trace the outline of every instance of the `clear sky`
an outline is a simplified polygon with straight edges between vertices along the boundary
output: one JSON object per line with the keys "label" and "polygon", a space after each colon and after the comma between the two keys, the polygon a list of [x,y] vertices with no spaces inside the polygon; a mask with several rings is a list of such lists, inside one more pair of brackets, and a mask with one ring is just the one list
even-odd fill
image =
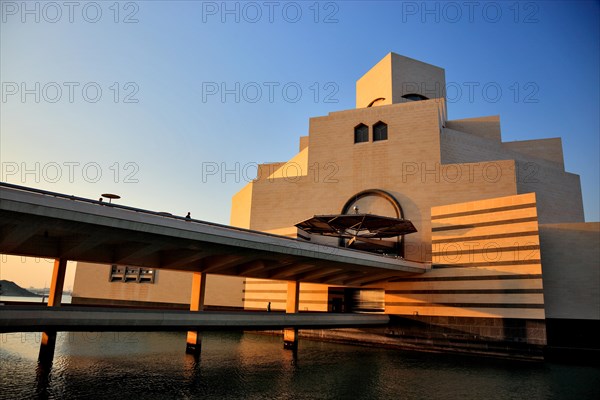
{"label": "clear sky", "polygon": [[[297,150],[299,136],[308,134],[308,118],[354,107],[355,81],[390,51],[445,68],[448,87],[448,118],[455,119],[500,114],[504,141],[562,137],[566,170],[581,176],[586,221],[599,221],[599,35],[599,2],[574,1],[523,2],[509,1],[449,2],[393,1],[257,2],[165,1],[29,2],[1,1],[0,70],[2,89],[0,120],[0,156],[2,181],[91,198],[110,191],[122,196],[120,204],[183,215],[190,211],[194,218],[228,224],[232,196],[252,178],[258,163],[289,160]],[[0,265],[0,278],[13,280],[24,286],[43,286],[50,278],[51,263],[3,256]]]}

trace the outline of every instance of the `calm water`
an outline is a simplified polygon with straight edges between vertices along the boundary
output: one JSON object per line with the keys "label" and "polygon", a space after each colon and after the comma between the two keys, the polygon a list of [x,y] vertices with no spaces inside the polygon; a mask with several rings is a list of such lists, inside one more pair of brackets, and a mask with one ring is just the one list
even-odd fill
{"label": "calm water", "polygon": [[[42,300],[47,303],[48,299],[48,296],[43,297],[33,297],[11,296],[4,296],[0,295],[0,302],[23,302],[38,303],[42,303]],[[71,303],[71,299],[72,299],[71,295],[63,295],[60,301],[64,304]]]}
{"label": "calm water", "polygon": [[297,354],[283,349],[281,338],[254,334],[220,332],[204,333],[202,357],[198,360],[184,353],[185,333],[105,333],[63,333],[58,336],[54,363],[48,375],[38,366],[39,334],[12,333],[0,335],[0,398],[10,399],[31,398],[120,398],[143,399],[183,398],[234,399],[526,399],[600,399],[600,368],[541,363],[528,363],[479,358],[415,353],[301,340]]}
{"label": "calm water", "polygon": [[[208,332],[204,334],[202,355],[199,360],[185,354],[185,333],[178,332],[142,333],[131,332],[75,333],[58,333],[54,362],[50,370],[39,365],[37,360],[41,335],[37,333],[0,334],[0,399],[41,398],[118,398],[161,399],[165,398],[250,399],[550,399],[600,399],[600,368],[544,363],[529,363],[482,358],[406,352],[301,340],[297,354],[283,349],[281,337],[235,332]],[[70,296],[63,296],[63,303],[70,303]],[[2,297],[4,301],[25,299]],[[28,299],[35,302],[42,301],[38,298]]]}

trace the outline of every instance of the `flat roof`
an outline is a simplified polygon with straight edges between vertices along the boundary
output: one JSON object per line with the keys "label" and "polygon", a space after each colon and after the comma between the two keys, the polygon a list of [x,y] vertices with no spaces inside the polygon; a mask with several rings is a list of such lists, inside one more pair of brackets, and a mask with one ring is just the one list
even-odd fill
{"label": "flat roof", "polygon": [[297,239],[197,220],[141,209],[4,183],[0,183],[0,228],[2,235],[0,242],[0,253],[45,258],[57,258],[94,263],[125,265],[266,279],[285,280],[351,286],[363,286],[399,277],[425,273],[432,265],[345,248],[309,242]]}

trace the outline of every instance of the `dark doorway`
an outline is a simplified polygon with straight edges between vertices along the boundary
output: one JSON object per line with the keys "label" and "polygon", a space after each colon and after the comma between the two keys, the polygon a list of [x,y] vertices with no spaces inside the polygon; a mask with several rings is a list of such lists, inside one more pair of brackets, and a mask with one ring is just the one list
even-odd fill
{"label": "dark doorway", "polygon": [[362,289],[338,287],[328,287],[328,311],[334,313],[344,313],[361,312],[380,313],[384,312],[385,307],[384,300],[384,290],[380,289]]}

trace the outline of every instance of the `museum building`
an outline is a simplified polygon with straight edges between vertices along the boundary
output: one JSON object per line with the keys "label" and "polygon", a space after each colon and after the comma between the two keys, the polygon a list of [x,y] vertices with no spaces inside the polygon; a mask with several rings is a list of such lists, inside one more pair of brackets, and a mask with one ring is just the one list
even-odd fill
{"label": "museum building", "polygon": [[[600,334],[600,223],[585,223],[579,176],[565,171],[561,138],[502,142],[499,115],[455,120],[447,120],[445,69],[390,52],[356,82],[356,108],[310,119],[308,136],[300,137],[298,153],[287,162],[260,164],[255,178],[232,197],[231,226],[313,241],[335,252],[336,245],[377,252],[383,257],[396,257],[432,264],[426,273],[394,278],[373,276],[372,281],[336,286],[301,282],[299,310],[307,312],[379,312],[391,315],[391,324],[387,328],[351,329],[300,332],[304,335],[348,342],[370,342],[392,347],[541,357],[548,348],[581,348],[598,350],[597,338]],[[192,273],[113,265],[81,263],[86,268],[77,268],[72,303],[189,308]],[[215,275],[208,275],[205,301],[209,309],[285,310],[287,285],[284,273],[269,280]],[[349,214],[369,215],[410,221],[417,231],[399,236],[372,239],[323,236],[307,230],[301,223],[317,216]],[[312,274],[311,282],[340,272],[326,269]]]}

